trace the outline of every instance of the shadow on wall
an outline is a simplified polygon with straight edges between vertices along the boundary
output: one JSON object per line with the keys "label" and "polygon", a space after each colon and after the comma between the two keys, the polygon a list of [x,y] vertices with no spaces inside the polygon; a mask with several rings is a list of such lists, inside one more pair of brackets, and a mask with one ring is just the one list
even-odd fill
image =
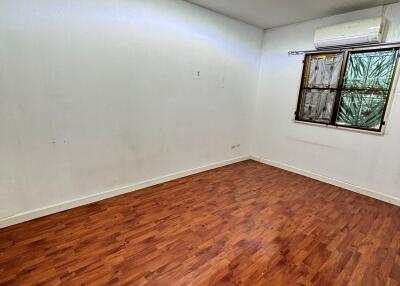
{"label": "shadow on wall", "polygon": [[[185,2],[180,3],[176,1],[118,1],[118,4],[110,3],[106,1],[84,2],[65,1],[43,1],[41,6],[24,1],[24,5],[18,5],[24,9],[28,9],[35,12],[35,17],[41,17],[43,26],[50,21],[60,21],[64,22],[73,21],[79,19],[96,26],[109,25],[122,25],[125,29],[130,26],[136,28],[142,28],[148,33],[164,33],[177,35],[178,33],[183,38],[196,39],[214,47],[221,49],[231,54],[235,59],[239,58],[258,69],[259,65],[259,51],[248,45],[241,39],[234,39],[230,30],[228,34],[224,30],[224,25],[218,25],[218,19],[220,16],[215,15],[215,19],[211,19],[210,12],[198,7],[199,12],[193,15],[193,5]],[[207,21],[203,21],[202,17],[207,18]],[[163,9],[159,8],[163,5]]]}

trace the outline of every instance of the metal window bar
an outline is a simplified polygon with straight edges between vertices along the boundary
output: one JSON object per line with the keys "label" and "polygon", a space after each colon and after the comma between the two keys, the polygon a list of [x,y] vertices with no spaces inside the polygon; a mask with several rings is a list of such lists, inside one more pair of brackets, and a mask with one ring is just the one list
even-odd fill
{"label": "metal window bar", "polygon": [[[384,124],[385,126],[385,118],[389,101],[390,93],[392,91],[395,73],[398,64],[398,60],[400,53],[398,52],[393,66],[393,70],[390,76],[390,81],[389,88],[384,90],[378,89],[369,89],[368,91],[373,93],[386,92],[386,101],[381,118],[381,122],[378,130],[356,126],[346,126],[337,124],[337,119],[339,112],[339,106],[343,91],[355,91],[362,92],[366,89],[349,89],[344,87],[344,77],[348,62],[350,52],[358,52],[377,51],[393,49],[399,50],[400,46],[400,42],[392,43],[365,46],[348,48],[343,48],[331,50],[300,51],[295,51],[295,54],[304,53],[303,70],[299,94],[299,97],[295,114],[295,120],[324,125],[330,125],[336,127],[341,127],[354,129],[358,129],[366,131],[374,131],[381,132]],[[309,88],[304,85],[304,81],[307,67],[307,57],[316,54],[326,54],[328,53],[342,53],[344,54],[339,80],[338,88]],[[329,90],[336,91],[334,107],[333,108],[330,123],[301,119],[301,108],[304,103],[304,90],[308,90],[306,89]],[[290,56],[294,52],[289,52]]]}

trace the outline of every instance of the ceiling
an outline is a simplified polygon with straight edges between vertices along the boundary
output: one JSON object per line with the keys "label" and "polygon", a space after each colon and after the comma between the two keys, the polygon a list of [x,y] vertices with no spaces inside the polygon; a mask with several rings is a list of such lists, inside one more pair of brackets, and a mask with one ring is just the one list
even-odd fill
{"label": "ceiling", "polygon": [[335,15],[356,10],[378,6],[392,3],[399,2],[400,0],[186,0],[198,5],[228,16],[265,29],[323,17]]}

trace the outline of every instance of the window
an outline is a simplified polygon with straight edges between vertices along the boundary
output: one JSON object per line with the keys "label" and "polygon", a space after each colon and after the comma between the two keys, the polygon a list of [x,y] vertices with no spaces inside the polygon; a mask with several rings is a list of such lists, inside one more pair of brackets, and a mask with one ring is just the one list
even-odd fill
{"label": "window", "polygon": [[359,50],[355,49],[336,52],[326,52],[306,54],[304,63],[301,87],[296,114],[296,120],[321,124],[360,129],[380,132],[384,123],[384,118],[390,94],[398,56],[398,48],[388,48],[386,49],[369,49]]}

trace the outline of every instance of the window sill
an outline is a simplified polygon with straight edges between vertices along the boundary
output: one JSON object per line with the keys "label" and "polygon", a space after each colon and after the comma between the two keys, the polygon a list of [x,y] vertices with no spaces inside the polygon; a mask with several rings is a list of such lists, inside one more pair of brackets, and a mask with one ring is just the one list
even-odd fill
{"label": "window sill", "polygon": [[385,126],[382,126],[382,127],[381,131],[376,131],[366,130],[348,127],[342,126],[336,126],[328,124],[322,123],[318,123],[305,121],[293,119],[292,121],[295,123],[313,126],[317,126],[323,128],[327,128],[340,130],[367,134],[378,136],[383,136],[385,133]]}

